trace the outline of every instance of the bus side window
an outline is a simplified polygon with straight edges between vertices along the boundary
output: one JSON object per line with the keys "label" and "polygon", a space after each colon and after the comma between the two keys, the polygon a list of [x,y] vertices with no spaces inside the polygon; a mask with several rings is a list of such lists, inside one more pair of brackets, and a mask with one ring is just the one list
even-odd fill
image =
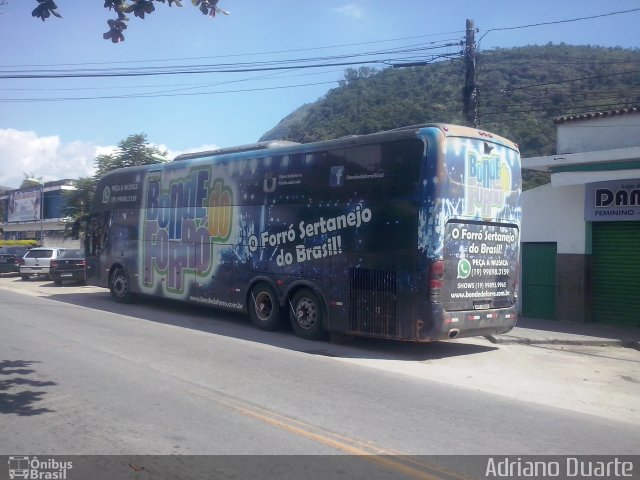
{"label": "bus side window", "polygon": [[318,199],[318,193],[324,192],[328,177],[326,181],[323,174],[328,170],[327,152],[324,151],[320,152],[306,153],[304,161],[304,183],[306,190],[305,194],[307,198],[317,202]]}
{"label": "bus side window", "polygon": [[345,157],[345,148],[310,153],[305,156],[306,175],[305,173],[305,187],[308,196],[317,201],[321,201],[342,199],[347,193],[341,188],[344,184],[344,177],[347,167],[347,161]]}
{"label": "bus side window", "polygon": [[305,155],[301,153],[291,154],[284,157],[282,161],[286,161],[286,166],[291,170],[296,172],[302,170],[305,158]]}
{"label": "bus side window", "polygon": [[373,145],[366,145],[348,149],[347,152],[347,158],[355,172],[353,173],[374,173],[382,171],[381,144],[375,144]]}
{"label": "bus side window", "polygon": [[305,168],[309,169],[313,169],[318,168],[326,164],[327,158],[327,152],[323,151],[319,152],[306,153],[305,157]]}
{"label": "bus side window", "polygon": [[418,182],[422,165],[424,146],[421,140],[403,140],[382,144],[381,155],[381,166],[385,174],[385,183],[389,195],[396,197],[409,195],[413,195],[417,192]]}

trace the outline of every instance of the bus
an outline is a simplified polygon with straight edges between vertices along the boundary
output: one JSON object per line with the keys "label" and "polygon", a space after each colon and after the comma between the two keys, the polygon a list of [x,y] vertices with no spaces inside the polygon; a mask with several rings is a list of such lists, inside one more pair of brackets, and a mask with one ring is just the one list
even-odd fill
{"label": "bus", "polygon": [[330,333],[420,342],[505,333],[516,323],[521,203],[521,162],[517,146],[503,137],[473,128],[442,124],[427,124],[306,144],[271,142],[182,155],[169,162],[113,170],[99,179],[86,230],[87,283],[109,289],[116,301],[128,302],[139,293],[248,314],[253,324],[264,330],[274,330],[288,318],[295,334],[306,339],[318,339]]}

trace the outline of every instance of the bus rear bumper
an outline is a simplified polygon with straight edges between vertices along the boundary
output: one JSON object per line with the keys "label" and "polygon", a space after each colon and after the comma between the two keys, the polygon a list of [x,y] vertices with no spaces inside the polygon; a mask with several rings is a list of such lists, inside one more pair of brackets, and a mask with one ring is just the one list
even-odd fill
{"label": "bus rear bumper", "polygon": [[436,322],[431,332],[419,332],[419,341],[424,339],[420,337],[429,337],[430,340],[448,340],[460,338],[498,334],[504,334],[514,328],[517,320],[517,313],[514,307],[508,309],[443,312],[443,319],[440,325]]}

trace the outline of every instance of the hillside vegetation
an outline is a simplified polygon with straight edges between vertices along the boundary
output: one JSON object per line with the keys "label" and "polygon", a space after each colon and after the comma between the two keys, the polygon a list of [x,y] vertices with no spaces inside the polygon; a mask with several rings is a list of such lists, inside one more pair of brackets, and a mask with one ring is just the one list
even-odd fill
{"label": "hillside vegetation", "polygon": [[[640,105],[640,51],[634,50],[560,44],[499,49],[478,53],[477,80],[479,92],[478,127],[502,135],[518,143],[523,157],[555,154],[556,141],[554,117]],[[431,122],[463,124],[462,98],[465,70],[462,58],[420,67],[376,70],[370,68],[348,69],[338,87],[331,90],[317,102],[300,107],[263,136],[261,140],[281,139],[302,142],[322,140],[355,134],[366,134],[401,126]],[[544,176],[526,171],[527,187],[544,182]]]}

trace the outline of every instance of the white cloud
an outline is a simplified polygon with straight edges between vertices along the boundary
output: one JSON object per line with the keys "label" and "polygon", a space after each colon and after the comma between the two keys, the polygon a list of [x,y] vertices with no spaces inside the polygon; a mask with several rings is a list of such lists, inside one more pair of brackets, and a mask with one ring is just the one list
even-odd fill
{"label": "white cloud", "polygon": [[342,6],[332,8],[333,11],[352,18],[359,19],[364,18],[364,9],[360,6],[352,3],[350,4],[346,4]]}
{"label": "white cloud", "polygon": [[[25,174],[48,181],[67,179],[76,179],[93,175],[95,171],[95,160],[98,155],[112,153],[118,148],[114,146],[101,146],[90,142],[78,141],[63,143],[59,136],[38,136],[34,131],[21,131],[13,129],[0,129],[0,186],[18,188],[25,178]],[[156,145],[162,150],[167,150],[167,157],[171,160],[180,154],[200,151],[215,150],[218,146],[210,144],[182,150],[172,150],[164,145]]]}
{"label": "white cloud", "polygon": [[216,150],[220,148],[220,147],[214,144],[206,144],[201,146],[182,150],[173,150],[163,145],[157,145],[162,150],[167,150],[167,158],[173,160],[176,156],[187,153],[191,153],[198,152]]}
{"label": "white cloud", "polygon": [[50,136],[42,137],[31,131],[21,131],[13,129],[0,129],[0,185],[17,188],[25,178],[25,174],[40,177],[45,181],[50,181],[70,178],[75,179],[92,175],[94,171],[94,162],[97,155],[103,153],[110,153],[114,147],[100,146],[88,142],[76,141],[63,144],[58,136]]}

